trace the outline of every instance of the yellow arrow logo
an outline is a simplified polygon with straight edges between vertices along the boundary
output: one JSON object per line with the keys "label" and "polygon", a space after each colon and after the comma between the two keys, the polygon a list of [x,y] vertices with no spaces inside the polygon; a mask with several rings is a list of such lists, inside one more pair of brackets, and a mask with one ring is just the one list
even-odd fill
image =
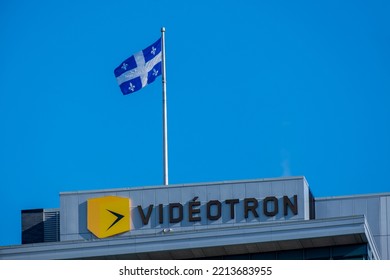
{"label": "yellow arrow logo", "polygon": [[130,231],[130,202],[129,198],[118,197],[114,196],[105,196],[107,197],[93,198],[87,200],[87,226],[89,231],[99,238],[104,238],[125,232]]}

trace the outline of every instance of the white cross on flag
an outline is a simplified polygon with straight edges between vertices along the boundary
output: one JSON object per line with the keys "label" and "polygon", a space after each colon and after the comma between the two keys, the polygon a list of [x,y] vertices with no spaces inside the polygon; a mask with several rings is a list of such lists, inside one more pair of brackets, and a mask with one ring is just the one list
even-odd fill
{"label": "white cross on flag", "polygon": [[115,76],[122,92],[124,95],[132,93],[139,90],[147,85],[151,83],[155,80],[157,76],[161,75],[161,63],[162,59],[161,46],[161,37],[153,44],[143,50],[136,53],[127,59],[118,66],[114,71]]}

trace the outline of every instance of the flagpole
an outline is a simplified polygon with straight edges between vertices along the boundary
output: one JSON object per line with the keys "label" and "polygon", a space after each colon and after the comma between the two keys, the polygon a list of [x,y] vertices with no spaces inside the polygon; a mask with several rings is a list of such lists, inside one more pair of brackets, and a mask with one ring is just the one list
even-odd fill
{"label": "flagpole", "polygon": [[163,114],[162,119],[163,117],[163,183],[164,185],[168,185],[168,149],[167,126],[167,108],[166,85],[166,80],[165,53],[165,27],[161,27],[161,41],[162,49],[161,47],[162,57],[162,97],[163,109],[162,107]]}

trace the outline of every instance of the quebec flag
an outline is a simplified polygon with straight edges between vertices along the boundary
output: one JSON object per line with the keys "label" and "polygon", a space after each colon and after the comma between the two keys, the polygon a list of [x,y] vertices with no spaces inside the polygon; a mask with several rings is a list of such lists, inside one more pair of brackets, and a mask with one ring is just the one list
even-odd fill
{"label": "quebec flag", "polygon": [[161,46],[161,37],[153,44],[143,50],[136,53],[127,59],[118,66],[114,71],[115,76],[122,92],[124,95],[132,93],[141,89],[147,85],[153,82],[161,73],[161,63],[162,59]]}

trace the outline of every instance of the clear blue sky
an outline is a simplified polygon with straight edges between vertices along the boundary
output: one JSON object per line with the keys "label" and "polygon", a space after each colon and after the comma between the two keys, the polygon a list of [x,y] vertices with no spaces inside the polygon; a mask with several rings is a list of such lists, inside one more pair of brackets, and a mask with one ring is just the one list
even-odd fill
{"label": "clear blue sky", "polygon": [[2,0],[0,4],[0,203],[0,245],[20,244],[20,210],[25,209],[59,207],[59,192],[157,185],[162,184],[162,160],[161,79],[132,95],[123,96],[112,72],[123,60],[157,40],[162,26],[166,27],[168,118],[170,183],[174,184],[305,175],[315,197],[384,192],[390,191],[388,178],[390,163],[390,1],[328,1],[167,1],[18,1]]}

